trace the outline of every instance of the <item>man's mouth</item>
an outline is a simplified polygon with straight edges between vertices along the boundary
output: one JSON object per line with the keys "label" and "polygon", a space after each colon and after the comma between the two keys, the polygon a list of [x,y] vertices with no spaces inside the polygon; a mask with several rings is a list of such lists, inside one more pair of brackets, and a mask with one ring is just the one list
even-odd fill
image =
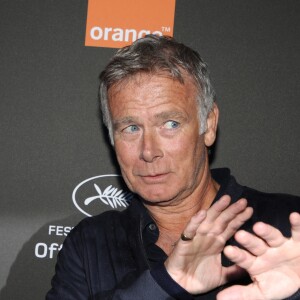
{"label": "man's mouth", "polygon": [[164,181],[167,177],[169,173],[156,173],[158,174],[153,174],[141,175],[142,180],[146,183],[156,183]]}

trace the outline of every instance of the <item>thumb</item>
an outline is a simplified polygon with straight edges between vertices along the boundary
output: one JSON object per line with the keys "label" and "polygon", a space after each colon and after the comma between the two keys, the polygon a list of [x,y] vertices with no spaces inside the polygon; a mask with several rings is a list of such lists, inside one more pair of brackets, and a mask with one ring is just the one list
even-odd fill
{"label": "thumb", "polygon": [[240,279],[244,277],[248,274],[245,270],[237,265],[231,265],[233,266],[225,267],[224,268],[224,274],[225,280],[221,283],[224,284],[229,283]]}
{"label": "thumb", "polygon": [[251,284],[247,286],[243,286],[237,285],[227,288],[220,292],[217,296],[217,300],[241,300],[258,299],[262,299],[260,294],[256,287],[252,284]]}

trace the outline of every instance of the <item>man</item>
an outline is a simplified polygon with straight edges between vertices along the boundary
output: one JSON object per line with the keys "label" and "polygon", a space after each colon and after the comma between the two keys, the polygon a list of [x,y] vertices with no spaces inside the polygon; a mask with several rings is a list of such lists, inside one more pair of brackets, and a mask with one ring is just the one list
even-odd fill
{"label": "man", "polygon": [[300,273],[300,198],[292,196],[262,193],[238,184],[227,169],[209,171],[208,149],[215,141],[218,119],[218,108],[214,101],[215,95],[208,76],[207,67],[196,52],[171,38],[150,35],[119,51],[100,75],[100,98],[104,122],[108,128],[110,139],[114,146],[123,177],[130,190],[137,194],[129,208],[122,212],[114,211],[83,220],[68,236],[59,255],[52,289],[47,295],[47,299],[206,299],[286,299],[299,299]]}

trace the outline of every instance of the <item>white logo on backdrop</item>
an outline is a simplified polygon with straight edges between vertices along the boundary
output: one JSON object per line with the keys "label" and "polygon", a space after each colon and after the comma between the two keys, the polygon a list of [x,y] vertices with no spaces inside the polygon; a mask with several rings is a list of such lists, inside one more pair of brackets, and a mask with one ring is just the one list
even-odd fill
{"label": "white logo on backdrop", "polygon": [[[72,199],[74,204],[79,211],[86,215],[90,217],[97,213],[96,209],[103,205],[107,206],[111,209],[115,209],[126,208],[134,195],[128,191],[119,188],[117,180],[120,175],[114,174],[108,174],[106,175],[101,175],[89,178],[83,181],[76,186],[72,194]],[[89,208],[92,204],[94,208]]]}

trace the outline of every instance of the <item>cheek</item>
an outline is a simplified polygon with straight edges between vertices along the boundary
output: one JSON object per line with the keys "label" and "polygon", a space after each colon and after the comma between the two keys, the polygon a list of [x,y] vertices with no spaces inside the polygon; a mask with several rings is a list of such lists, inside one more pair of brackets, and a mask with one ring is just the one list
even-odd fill
{"label": "cheek", "polygon": [[189,152],[191,151],[190,147],[186,144],[184,144],[180,142],[173,142],[175,143],[170,143],[169,146],[168,151],[166,151],[173,159],[180,160],[184,160],[189,156]]}
{"label": "cheek", "polygon": [[116,142],[115,145],[115,149],[118,162],[121,168],[126,171],[128,169],[133,166],[135,159],[136,161],[137,152],[133,146],[122,142]]}
{"label": "cheek", "polygon": [[203,150],[203,145],[204,147],[202,136],[196,135],[184,135],[177,139],[175,139],[168,143],[166,146],[168,150],[167,153],[175,159],[176,157],[176,160],[181,160],[182,162],[186,161],[196,160],[194,159],[199,159],[200,154]]}

